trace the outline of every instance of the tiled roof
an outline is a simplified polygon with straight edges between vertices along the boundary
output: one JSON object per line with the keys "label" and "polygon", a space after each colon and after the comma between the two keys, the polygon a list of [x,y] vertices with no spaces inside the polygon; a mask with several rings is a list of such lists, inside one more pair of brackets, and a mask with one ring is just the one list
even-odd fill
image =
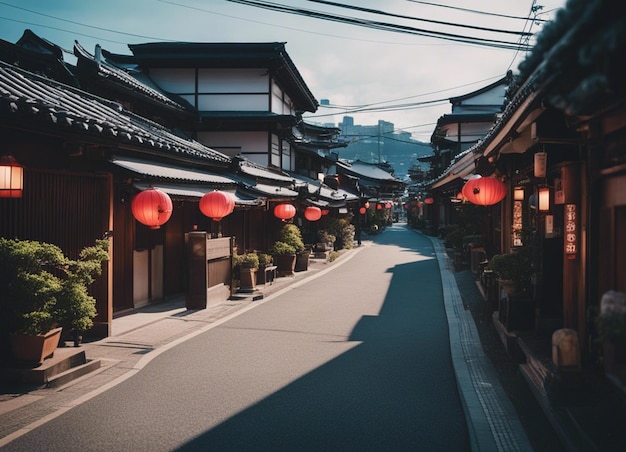
{"label": "tiled roof", "polygon": [[182,181],[237,186],[237,181],[228,177],[209,173],[192,169],[177,167],[165,164],[125,158],[114,158],[111,162],[115,165],[135,173],[155,178]]}
{"label": "tiled roof", "polygon": [[74,54],[77,58],[77,68],[92,72],[92,74],[104,79],[157,101],[162,104],[183,111],[189,107],[176,101],[161,91],[157,86],[152,83],[138,70],[134,75],[108,61],[105,56],[108,53],[100,51],[99,47],[95,48],[98,58],[88,52],[77,42],[75,42],[74,49]]}
{"label": "tiled roof", "polygon": [[0,116],[6,121],[22,125],[35,123],[42,128],[56,128],[82,135],[108,140],[113,144],[122,144],[161,152],[165,155],[175,155],[224,164],[230,163],[230,158],[187,137],[180,135],[158,124],[124,110],[119,104],[96,97],[77,89],[36,75],[7,64],[0,61]]}

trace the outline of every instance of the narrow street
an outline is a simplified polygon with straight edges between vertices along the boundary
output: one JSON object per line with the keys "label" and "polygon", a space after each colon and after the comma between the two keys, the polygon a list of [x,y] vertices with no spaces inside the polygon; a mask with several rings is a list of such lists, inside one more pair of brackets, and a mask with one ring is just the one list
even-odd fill
{"label": "narrow street", "polygon": [[6,450],[287,450],[469,450],[470,441],[452,363],[439,267],[430,240],[403,227],[392,227],[354,255],[348,263],[269,299],[240,315],[157,356],[148,366],[131,378],[7,444]]}

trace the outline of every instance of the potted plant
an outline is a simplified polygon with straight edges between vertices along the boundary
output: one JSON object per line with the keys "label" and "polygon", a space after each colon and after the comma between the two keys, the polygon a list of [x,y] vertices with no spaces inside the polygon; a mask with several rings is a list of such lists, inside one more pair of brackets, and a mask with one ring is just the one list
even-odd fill
{"label": "potted plant", "polygon": [[281,228],[279,240],[275,242],[270,252],[274,256],[274,260],[277,266],[277,272],[279,276],[290,276],[294,274],[296,263],[296,258],[297,254],[304,252],[305,248],[301,232],[297,225],[291,223],[287,223]]}
{"label": "potted plant", "polygon": [[107,258],[108,241],[101,241],[94,247],[87,248],[82,251],[78,260],[71,260],[64,256],[60,248],[51,244],[33,241],[0,238],[0,313],[3,342],[9,342],[14,356],[19,360],[40,363],[52,354],[59,344],[62,328],[82,330],[92,327],[92,319],[95,315],[95,300],[87,294],[87,286],[101,270],[100,263]]}
{"label": "potted plant", "polygon": [[277,266],[277,272],[279,276],[286,276],[293,275],[294,273],[296,258],[296,248],[293,246],[283,241],[280,240],[275,242],[270,251]]}
{"label": "potted plant", "polygon": [[257,271],[259,267],[259,258],[257,254],[253,252],[243,254],[240,263],[240,289],[243,291],[254,291],[256,288]]}
{"label": "potted plant", "polygon": [[95,245],[86,247],[81,251],[77,260],[71,260],[65,268],[66,276],[63,282],[63,286],[57,301],[55,315],[59,324],[67,333],[72,335],[74,346],[78,346],[82,338],[82,334],[93,327],[93,319],[96,315],[96,300],[88,292],[88,286],[94,282],[96,276],[102,275],[102,262],[107,261],[109,257],[108,252],[109,241],[105,240],[97,240]]}
{"label": "potted plant", "polygon": [[521,250],[516,250],[509,253],[494,255],[489,262],[488,268],[494,271],[498,277],[498,280],[500,284],[508,294],[525,291],[530,283],[530,279],[532,273],[530,261],[527,255]]}

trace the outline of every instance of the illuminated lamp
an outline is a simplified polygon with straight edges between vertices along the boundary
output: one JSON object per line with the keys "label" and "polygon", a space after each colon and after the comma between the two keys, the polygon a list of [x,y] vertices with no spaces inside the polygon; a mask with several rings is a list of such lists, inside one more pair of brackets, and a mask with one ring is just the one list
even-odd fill
{"label": "illuminated lamp", "polygon": [[382,210],[382,204],[380,204],[378,203],[376,207],[377,210]]}
{"label": "illuminated lamp", "polygon": [[134,218],[139,222],[153,229],[159,229],[161,225],[165,224],[171,216],[173,209],[173,205],[171,199],[168,194],[160,190],[154,188],[150,188],[139,193],[134,197],[131,204],[131,208]]}
{"label": "illuminated lamp", "polygon": [[388,204],[387,202],[385,206],[388,210],[389,209],[392,207],[392,204],[388,202]]}
{"label": "illuminated lamp", "polygon": [[359,213],[362,214],[362,215],[366,213],[367,209],[365,207],[361,207],[359,210]]}
{"label": "illuminated lamp", "polygon": [[506,195],[506,185],[498,179],[491,177],[476,177],[468,180],[462,189],[462,193],[469,202],[477,205],[488,206],[493,205],[501,201]]}
{"label": "illuminated lamp", "polygon": [[23,167],[17,162],[13,156],[9,155],[0,157],[0,198],[21,198],[23,189]]}
{"label": "illuminated lamp", "polygon": [[525,190],[521,187],[515,187],[514,190],[514,200],[517,201],[523,201],[525,196],[524,191]]}
{"label": "illuminated lamp", "polygon": [[434,204],[434,198],[430,197],[429,197],[424,200],[424,202],[425,204],[430,205]]}
{"label": "illuminated lamp", "polygon": [[317,207],[311,206],[313,207],[307,207],[304,212],[304,217],[309,221],[317,221],[321,218],[322,214],[321,209]]}
{"label": "illuminated lamp", "polygon": [[199,207],[201,212],[206,216],[218,222],[224,217],[233,212],[235,203],[234,196],[229,193],[217,190],[206,193],[200,200]]}
{"label": "illuminated lamp", "polygon": [[278,204],[274,209],[274,216],[282,220],[282,221],[286,221],[294,217],[296,213],[296,209],[293,205],[286,203],[282,204]]}
{"label": "illuminated lamp", "polygon": [[540,187],[538,191],[538,208],[540,212],[548,212],[550,209],[550,189],[547,187]]}
{"label": "illuminated lamp", "polygon": [[330,212],[330,210],[328,209],[322,209],[321,212],[322,216],[328,215]]}

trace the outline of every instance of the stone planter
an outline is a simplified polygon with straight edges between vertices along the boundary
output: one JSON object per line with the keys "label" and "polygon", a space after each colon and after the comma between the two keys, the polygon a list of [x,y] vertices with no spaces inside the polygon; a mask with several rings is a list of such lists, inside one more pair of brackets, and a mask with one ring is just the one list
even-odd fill
{"label": "stone planter", "polygon": [[242,266],[240,269],[240,291],[253,291],[256,289],[257,273],[257,268]]}
{"label": "stone planter", "polygon": [[33,363],[42,364],[45,359],[52,356],[57,348],[60,340],[62,328],[58,327],[44,334],[38,335],[15,334],[10,336],[11,344],[11,349],[14,356],[18,361]]}
{"label": "stone planter", "polygon": [[290,254],[292,255],[286,254],[288,255],[274,255],[273,261],[277,267],[277,272],[278,276],[292,276],[294,275],[296,260],[296,254]]}
{"label": "stone planter", "polygon": [[306,250],[301,253],[297,253],[296,256],[296,261],[294,269],[295,272],[307,271],[308,269],[311,251]]}

